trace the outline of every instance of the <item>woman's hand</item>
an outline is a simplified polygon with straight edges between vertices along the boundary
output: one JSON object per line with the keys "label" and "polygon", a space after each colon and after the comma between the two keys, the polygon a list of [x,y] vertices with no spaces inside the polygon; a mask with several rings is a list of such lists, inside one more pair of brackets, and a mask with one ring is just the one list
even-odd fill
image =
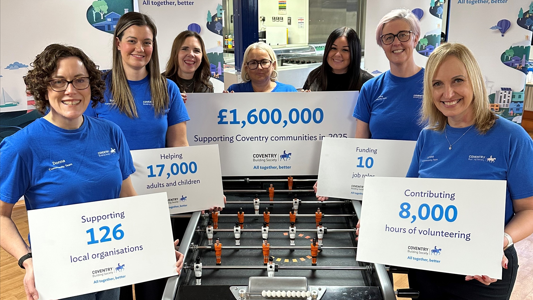
{"label": "woman's hand", "polygon": [[[176,261],[176,266],[178,274],[181,274],[181,272],[184,262],[184,255],[180,252],[177,250],[175,250],[176,257],[177,263]],[[174,243],[175,248],[178,249],[179,239],[176,239]]]}
{"label": "woman's hand", "polygon": [[181,96],[182,98],[184,103],[186,103],[187,99],[187,95],[184,91],[182,94],[181,92]]}
{"label": "woman's hand", "polygon": [[[319,201],[324,201],[328,199],[328,197],[320,196],[317,195],[316,196]],[[313,189],[315,193],[316,194],[317,192],[318,185],[318,181],[316,181],[313,187]]]}
{"label": "woman's hand", "polygon": [[223,93],[234,93],[234,91],[232,91],[224,90]]}
{"label": "woman's hand", "polygon": [[[209,213],[211,213],[215,211],[219,211],[219,212],[223,210],[223,208],[221,207],[213,207],[209,208]],[[223,197],[224,204],[226,204],[226,197],[224,194]],[[205,210],[203,210],[201,211],[202,215],[205,214]]]}
{"label": "woman's hand", "polygon": [[356,225],[356,241],[358,240],[360,225],[360,221],[359,219]]}
{"label": "woman's hand", "polygon": [[34,300],[39,299],[39,296],[35,286],[35,284],[33,266],[32,258],[30,258],[25,260],[23,265],[24,265],[26,272],[23,281],[25,291],[27,298],[27,300]]}
{"label": "woman's hand", "polygon": [[[489,276],[483,275],[476,275],[472,276],[468,275],[469,276],[465,276],[465,281],[477,280],[483,284],[485,285],[489,285],[497,281],[497,279],[490,278]],[[504,253],[501,263],[502,268],[507,269],[508,267],[508,260]]]}

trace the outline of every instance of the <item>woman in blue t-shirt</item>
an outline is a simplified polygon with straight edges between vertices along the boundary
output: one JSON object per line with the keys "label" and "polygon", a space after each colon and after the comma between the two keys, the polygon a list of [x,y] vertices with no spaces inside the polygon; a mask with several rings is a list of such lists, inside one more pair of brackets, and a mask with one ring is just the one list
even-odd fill
{"label": "woman in blue t-shirt", "polygon": [[228,92],[297,92],[296,88],[291,85],[286,84],[276,81],[278,76],[276,55],[270,46],[262,42],[259,42],[249,45],[243,56],[243,62],[241,70],[241,77],[244,83],[233,84],[228,88]]}
{"label": "woman in blue t-shirt", "polygon": [[[105,102],[92,109],[88,109],[87,114],[95,117],[109,120],[115,123],[122,129],[131,150],[148,149],[171,147],[188,146],[186,131],[186,122],[189,118],[177,84],[161,75],[158,56],[157,29],[154,22],[146,15],[136,12],[125,13],[119,20],[114,31],[113,56],[113,69],[105,75],[106,85]],[[161,298],[166,284],[166,278],[134,285],[137,300]],[[131,285],[121,288],[121,299],[131,300],[133,298]]]}
{"label": "woman in blue t-shirt", "polygon": [[[506,300],[510,298],[517,274],[518,258],[513,244],[533,234],[533,141],[522,127],[492,112],[483,76],[472,52],[462,44],[443,44],[432,53],[427,63],[424,81],[424,94],[422,119],[429,126],[420,133],[407,177],[495,180],[506,180],[505,217],[504,236],[501,237],[503,257],[501,262],[502,270],[502,280],[497,280],[481,274],[472,274],[468,276],[449,274],[419,270],[409,270],[409,287],[420,290],[420,300],[429,299],[434,300],[455,299],[484,300],[489,299]],[[483,199],[468,199],[482,209],[485,204]],[[431,160],[424,158],[433,156]],[[498,223],[503,220],[493,220]]]}
{"label": "woman in blue t-shirt", "polygon": [[113,69],[105,75],[106,85],[105,102],[92,109],[88,109],[86,114],[92,116],[109,120],[115,123],[121,127],[132,150],[184,146],[188,146],[186,131],[186,123],[189,117],[178,88],[175,83],[161,75],[158,56],[157,29],[152,20],[146,15],[135,12],[125,13],[119,20],[114,31],[113,54]]}
{"label": "woman in blue t-shirt", "polygon": [[[21,268],[25,269],[24,284],[27,299],[37,299],[39,295],[35,287],[32,256],[30,248],[21,237],[11,217],[13,207],[23,195],[27,210],[46,208],[132,196],[136,195],[130,176],[135,170],[127,143],[121,130],[116,125],[106,121],[86,117],[82,115],[90,103],[93,107],[103,99],[104,82],[101,78],[101,73],[93,62],[78,48],[56,44],[52,44],[36,57],[26,78],[28,89],[34,97],[37,110],[45,115],[20,131],[0,142],[0,246],[17,259]],[[119,288],[69,298],[72,299],[118,299]],[[98,152],[114,148],[114,154],[99,158]]]}
{"label": "woman in blue t-shirt", "polygon": [[357,120],[355,138],[366,138],[402,140],[416,140],[423,126],[418,123],[418,112],[422,102],[424,69],[416,64],[413,57],[420,35],[420,25],[417,17],[410,11],[406,9],[398,9],[390,12],[381,19],[376,29],[376,42],[383,50],[390,64],[390,70],[366,82],[361,89],[353,115]]}

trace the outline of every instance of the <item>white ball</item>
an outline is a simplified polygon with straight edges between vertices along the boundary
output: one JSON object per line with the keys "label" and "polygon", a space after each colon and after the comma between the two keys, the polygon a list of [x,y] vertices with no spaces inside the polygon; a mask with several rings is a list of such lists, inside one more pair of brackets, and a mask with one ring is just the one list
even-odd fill
{"label": "white ball", "polygon": [[272,295],[272,293],[269,289],[267,292],[267,297],[271,297]]}
{"label": "white ball", "polygon": [[286,297],[287,295],[286,291],[281,291],[281,297]]}
{"label": "white ball", "polygon": [[264,289],[261,294],[263,296],[261,297],[266,297],[267,293]]}
{"label": "white ball", "polygon": [[278,290],[276,293],[276,297],[281,297],[281,291]]}
{"label": "white ball", "polygon": [[306,297],[310,297],[311,296],[311,292],[309,291],[306,292]]}

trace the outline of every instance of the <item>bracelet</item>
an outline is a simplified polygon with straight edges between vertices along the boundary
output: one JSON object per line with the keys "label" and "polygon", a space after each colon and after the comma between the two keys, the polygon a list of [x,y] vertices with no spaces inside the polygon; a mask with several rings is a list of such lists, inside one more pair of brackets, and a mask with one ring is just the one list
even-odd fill
{"label": "bracelet", "polygon": [[30,258],[32,258],[32,253],[30,252],[26,254],[19,258],[21,259],[18,260],[18,264],[20,268],[25,269],[25,267],[23,265],[24,261],[25,261]]}
{"label": "bracelet", "polygon": [[503,249],[506,250],[514,244],[513,241],[512,237],[507,233],[504,232],[504,236],[508,241],[508,245]]}

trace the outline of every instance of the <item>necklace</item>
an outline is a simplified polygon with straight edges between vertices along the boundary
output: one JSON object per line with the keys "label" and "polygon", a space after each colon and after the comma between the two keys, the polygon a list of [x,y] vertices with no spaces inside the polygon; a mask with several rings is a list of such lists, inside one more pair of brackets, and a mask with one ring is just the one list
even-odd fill
{"label": "necklace", "polygon": [[453,143],[450,143],[449,139],[448,139],[446,131],[446,126],[445,129],[445,137],[449,145],[449,150],[452,150],[452,146],[456,144],[464,135],[465,137],[465,135],[474,125],[474,124],[472,125]]}

